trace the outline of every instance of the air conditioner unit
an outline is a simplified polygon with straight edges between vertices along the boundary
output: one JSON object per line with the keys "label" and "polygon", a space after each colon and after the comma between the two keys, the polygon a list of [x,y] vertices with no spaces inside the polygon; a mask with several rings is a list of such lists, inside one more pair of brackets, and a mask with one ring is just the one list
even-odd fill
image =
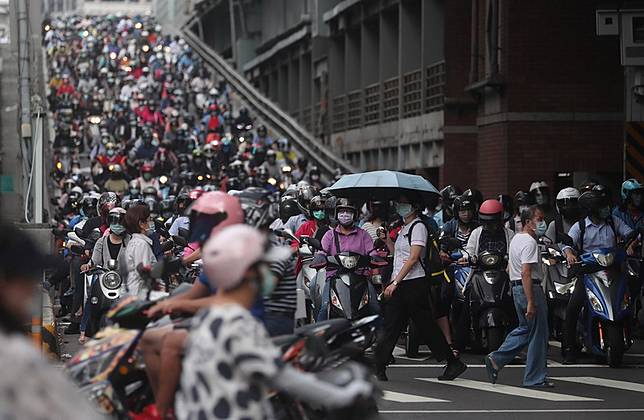
{"label": "air conditioner unit", "polygon": [[601,36],[612,35],[614,36],[619,35],[618,11],[613,9],[614,10],[596,10],[596,35]]}
{"label": "air conditioner unit", "polygon": [[644,10],[620,10],[621,22],[621,32],[620,36],[621,48],[621,64],[624,66],[644,66]]}

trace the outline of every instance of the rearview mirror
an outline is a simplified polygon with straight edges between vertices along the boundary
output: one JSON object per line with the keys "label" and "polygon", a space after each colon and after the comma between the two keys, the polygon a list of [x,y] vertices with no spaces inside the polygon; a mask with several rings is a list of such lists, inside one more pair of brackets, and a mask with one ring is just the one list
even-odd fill
{"label": "rearview mirror", "polygon": [[190,236],[190,233],[188,229],[179,227],[181,228],[178,228],[178,236],[185,239],[187,243],[187,241]]}

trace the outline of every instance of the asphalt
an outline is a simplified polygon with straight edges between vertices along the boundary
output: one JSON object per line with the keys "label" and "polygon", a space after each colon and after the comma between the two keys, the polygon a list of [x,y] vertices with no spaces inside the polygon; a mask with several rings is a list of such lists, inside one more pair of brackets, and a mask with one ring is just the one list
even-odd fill
{"label": "asphalt", "polygon": [[537,391],[521,387],[524,367],[520,362],[507,366],[501,371],[496,386],[489,383],[483,361],[483,355],[464,354],[462,358],[470,367],[458,380],[450,382],[438,382],[435,378],[442,373],[442,365],[431,359],[427,360],[428,353],[419,359],[405,358],[401,349],[396,348],[396,363],[387,369],[389,382],[378,382],[385,393],[379,407],[383,419],[545,419],[552,416],[564,419],[583,419],[644,418],[644,341],[637,341],[627,354],[623,367],[615,369],[602,364],[592,357],[579,358],[580,365],[562,366],[558,346],[550,346],[549,361],[549,377],[556,386],[551,389]]}

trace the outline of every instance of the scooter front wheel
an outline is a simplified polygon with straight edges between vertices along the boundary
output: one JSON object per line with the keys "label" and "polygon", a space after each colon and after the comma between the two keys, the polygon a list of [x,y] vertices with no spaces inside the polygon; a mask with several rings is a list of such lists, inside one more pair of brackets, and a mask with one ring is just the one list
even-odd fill
{"label": "scooter front wheel", "polygon": [[624,332],[622,323],[616,323],[610,322],[603,325],[605,330],[607,345],[606,356],[609,366],[615,368],[620,366],[622,362],[625,349],[624,336]]}

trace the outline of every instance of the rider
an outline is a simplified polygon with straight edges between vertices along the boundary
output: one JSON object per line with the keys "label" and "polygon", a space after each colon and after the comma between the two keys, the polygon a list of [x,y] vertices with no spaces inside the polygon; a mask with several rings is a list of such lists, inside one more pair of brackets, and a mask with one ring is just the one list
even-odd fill
{"label": "rider", "polygon": [[529,192],[533,202],[543,211],[545,215],[545,219],[546,223],[550,223],[554,218],[554,213],[553,209],[551,205],[549,187],[545,181],[536,181],[531,184]]}
{"label": "rider", "polygon": [[[596,185],[592,189],[580,195],[578,202],[581,209],[586,212],[587,216],[572,226],[568,234],[577,248],[579,255],[602,248],[611,248],[616,245],[618,237],[624,238],[632,232],[631,228],[619,218],[611,215],[610,201],[604,185]],[[576,327],[578,319],[585,297],[585,287],[575,287],[566,311],[562,349],[564,355],[564,364],[576,364],[577,349],[575,347]],[[577,256],[571,246],[563,245],[562,249],[565,254],[569,264],[577,263]],[[629,255],[633,253],[633,245],[628,250]]]}
{"label": "rider", "polygon": [[149,163],[144,163],[141,168],[141,175],[136,180],[142,192],[144,190],[148,187],[154,187],[159,192],[160,186],[158,178],[154,177],[154,168],[153,164]]}
{"label": "rider", "polygon": [[281,168],[277,161],[277,156],[275,151],[271,149],[267,151],[266,158],[265,162],[262,163],[261,168],[265,168],[267,170],[269,177],[273,178],[277,181],[280,177],[281,173]]}
{"label": "rider", "polygon": [[[469,197],[459,196],[454,199],[453,206],[453,213],[457,216],[444,224],[441,230],[441,236],[445,236],[455,238],[459,240],[463,248],[466,247],[467,243],[472,232],[478,225],[474,218],[476,211],[475,204],[471,201]],[[449,257],[446,253],[442,252],[441,257],[445,260],[449,261]]]}
{"label": "rider", "polygon": [[554,220],[550,222],[544,236],[555,243],[560,243],[562,239],[558,236],[562,232],[568,234],[569,231],[573,224],[579,220],[580,216],[578,201],[580,194],[578,190],[572,187],[567,187],[559,191],[556,198],[556,207],[557,213]]}
{"label": "rider", "polygon": [[[266,252],[266,238],[250,226],[241,225],[227,228],[207,243],[204,249],[204,267],[213,288],[219,289],[220,303],[211,306],[201,315],[191,331],[181,374],[181,391],[176,396],[176,415],[179,420],[199,417],[197,413],[212,413],[212,418],[272,418],[272,411],[264,405],[269,388],[285,391],[293,397],[325,405],[346,406],[354,402],[358,396],[367,397],[374,391],[370,383],[357,378],[344,387],[320,381],[312,374],[303,372],[281,362],[280,350],[268,338],[265,328],[252,316],[250,309],[259,295],[267,296],[272,292],[275,282],[267,263],[279,259],[275,252]],[[209,391],[205,393],[195,391],[197,385]]]}
{"label": "rider", "polygon": [[[336,202],[336,218],[339,224],[333,229],[328,230],[323,236],[321,241],[323,253],[329,256],[333,256],[343,252],[353,252],[363,255],[369,255],[374,249],[374,242],[369,234],[365,230],[355,226],[358,218],[359,210],[358,206],[350,199],[346,198],[338,198]],[[327,279],[324,286],[321,306],[317,318],[318,321],[326,320],[328,316],[328,308],[330,297],[330,280],[334,275],[336,270],[327,267],[326,274]],[[376,294],[372,284],[368,281],[369,293],[369,302],[372,312],[376,313],[380,312]]]}
{"label": "rider", "polygon": [[[326,201],[321,196],[317,195],[311,201],[309,205],[309,209],[312,219],[303,223],[295,233],[295,237],[298,239],[303,236],[313,237],[319,240],[321,240],[329,229],[329,222],[326,207]],[[301,269],[302,265],[301,258],[298,258],[296,268],[296,275]],[[298,247],[297,241],[293,241],[290,246],[296,250]]]}
{"label": "rider", "polygon": [[445,223],[453,218],[452,209],[454,199],[462,194],[461,188],[453,185],[448,185],[440,191],[442,207],[433,217],[437,224],[438,228],[442,228]]}
{"label": "rider", "polygon": [[520,190],[515,193],[514,199],[514,215],[510,219],[505,225],[505,227],[515,232],[522,232],[521,213],[525,210],[527,210],[531,203],[529,194],[524,191]]}
{"label": "rider", "polygon": [[[480,252],[487,251],[499,252],[507,255],[510,242],[515,233],[504,227],[503,218],[503,205],[497,200],[490,199],[483,202],[480,207],[478,214],[481,225],[471,232],[465,251],[466,250],[469,257],[476,258]],[[467,257],[463,257],[462,262],[467,261]]]}
{"label": "rider", "polygon": [[639,181],[633,179],[629,179],[624,181],[621,188],[621,196],[622,200],[621,205],[615,208],[612,214],[623,221],[632,229],[636,229],[641,223],[644,217],[644,213],[642,211],[644,208],[644,202],[643,198],[644,192],[644,188]]}

